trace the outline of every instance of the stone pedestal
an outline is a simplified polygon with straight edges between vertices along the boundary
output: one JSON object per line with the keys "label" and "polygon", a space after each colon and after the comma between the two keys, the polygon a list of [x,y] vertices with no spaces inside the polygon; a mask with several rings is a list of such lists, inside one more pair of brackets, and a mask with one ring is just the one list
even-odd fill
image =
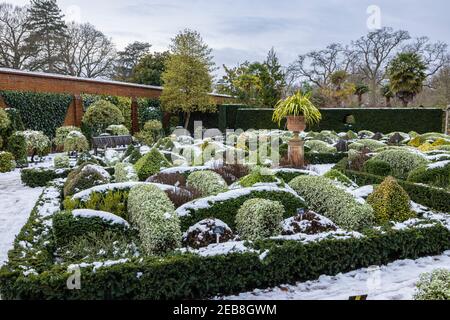
{"label": "stone pedestal", "polygon": [[296,134],[293,139],[291,139],[288,143],[289,149],[288,153],[289,159],[289,163],[296,168],[300,168],[304,167],[305,162],[304,159],[304,142],[303,140],[299,138],[298,134]]}

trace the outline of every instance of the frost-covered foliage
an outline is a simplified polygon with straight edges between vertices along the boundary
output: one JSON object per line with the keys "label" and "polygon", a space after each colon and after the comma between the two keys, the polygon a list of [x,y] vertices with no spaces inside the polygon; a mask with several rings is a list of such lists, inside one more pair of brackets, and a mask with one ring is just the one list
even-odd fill
{"label": "frost-covered foliage", "polygon": [[90,106],[86,112],[83,117],[83,123],[90,127],[97,134],[105,132],[106,128],[111,125],[116,125],[124,123],[125,120],[120,109],[113,104],[105,100],[98,100]]}
{"label": "frost-covered foliage", "polygon": [[166,194],[156,186],[150,185],[140,185],[132,188],[129,194],[128,201],[128,211],[131,221],[139,230],[139,234],[144,252],[148,254],[161,254],[175,249],[180,246],[181,234],[179,219],[175,212],[174,206]]}
{"label": "frost-covered foliage", "polygon": [[406,179],[411,171],[419,166],[427,164],[428,162],[424,157],[419,154],[414,153],[407,150],[397,149],[387,150],[380,153],[373,157],[374,160],[379,160],[387,162],[391,167],[391,172],[394,177],[401,179]]}
{"label": "frost-covered foliage", "polygon": [[380,148],[386,147],[386,144],[383,143],[375,140],[369,139],[361,139],[356,142],[349,145],[349,149],[360,151],[364,148],[368,148],[370,151],[374,151]]}
{"label": "frost-covered foliage", "polygon": [[282,222],[282,235],[292,235],[301,233],[310,235],[325,232],[332,231],[336,231],[337,227],[331,220],[312,211],[308,211],[303,214],[295,216],[287,219]]}
{"label": "frost-covered foliage", "polygon": [[305,142],[305,148],[309,149],[311,151],[309,152],[320,153],[332,153],[337,152],[337,149],[333,146],[325,142],[318,140],[311,140]]}
{"label": "frost-covered foliage", "polygon": [[26,130],[26,131],[19,132],[15,133],[21,135],[25,138],[27,146],[27,150],[29,154],[35,154],[41,156],[47,155],[50,151],[51,147],[51,143],[49,138],[41,131]]}
{"label": "frost-covered foliage", "polygon": [[449,160],[427,165],[421,166],[411,171],[408,177],[408,181],[427,184],[437,187],[444,188],[450,188],[450,161]]}
{"label": "frost-covered foliage", "polygon": [[64,139],[64,151],[67,152],[83,152],[89,150],[89,144],[86,138],[81,132],[77,131],[72,131],[67,134],[65,141]]}
{"label": "frost-covered foliage", "polygon": [[[183,238],[183,245],[186,246],[197,249],[202,247],[206,247],[211,244],[217,243],[218,239],[220,244],[231,240],[234,238],[234,234],[227,224],[222,221],[218,219],[206,219],[199,222],[192,226],[184,233]],[[222,232],[218,237],[214,232],[216,228],[220,228]]]}
{"label": "frost-covered foliage", "polygon": [[76,131],[81,132],[81,131],[78,127],[72,126],[63,126],[56,129],[56,134],[54,140],[55,145],[59,147],[63,147],[65,142],[66,138],[70,132]]}
{"label": "frost-covered foliage", "polygon": [[330,219],[342,228],[353,230],[360,230],[373,224],[374,220],[374,215],[373,210],[369,205],[359,203],[353,196],[342,189],[336,186],[328,178],[313,176],[300,176],[291,181],[289,184],[298,194],[304,198],[311,209],[325,216]]}
{"label": "frost-covered foliage", "polygon": [[15,168],[16,164],[14,160],[14,156],[9,152],[0,151],[0,173],[3,173],[11,171]]}
{"label": "frost-covered foliage", "polygon": [[150,152],[146,154],[139,159],[134,166],[140,180],[145,181],[149,177],[159,172],[162,168],[167,167],[165,168],[172,166],[165,157],[154,147]]}
{"label": "frost-covered foliage", "polygon": [[0,108],[0,130],[6,129],[10,126],[11,122],[6,111],[2,108]]}
{"label": "frost-covered foliage", "polygon": [[236,227],[240,237],[246,240],[256,240],[273,236],[279,235],[281,231],[281,224],[285,210],[282,204],[276,201],[255,198],[246,201],[239,209],[236,216]]}
{"label": "frost-covered foliage", "polygon": [[112,135],[117,136],[122,136],[129,135],[130,132],[129,131],[127,127],[123,125],[111,125],[107,127],[106,132]]}
{"label": "frost-covered foliage", "polygon": [[116,164],[114,170],[115,168],[114,174],[115,182],[120,183],[120,182],[137,181],[139,180],[136,172],[134,169],[133,165],[132,165],[128,163],[122,163],[120,162]]}
{"label": "frost-covered foliage", "polygon": [[323,176],[325,177],[332,180],[336,181],[347,187],[352,187],[355,185],[354,184],[351,179],[350,179],[338,170],[334,169],[333,169],[329,171]]}
{"label": "frost-covered foliage", "polygon": [[411,201],[407,193],[397,182],[393,177],[387,177],[375,190],[367,199],[367,203],[371,205],[374,209],[375,219],[378,224],[383,224],[390,221],[401,222],[405,221],[416,216],[416,215],[411,209]]}
{"label": "frost-covered foliage", "polygon": [[450,300],[450,270],[444,269],[439,269],[430,273],[426,273],[420,276],[420,281],[416,284],[417,290],[415,297],[414,295],[415,300]]}
{"label": "frost-covered foliage", "polygon": [[192,173],[188,176],[187,183],[187,187],[192,187],[200,191],[203,196],[207,196],[216,195],[223,192],[226,192],[228,188],[226,183],[224,179],[218,174],[215,172],[206,170],[204,171],[197,171]]}
{"label": "frost-covered foliage", "polygon": [[121,160],[121,153],[113,149],[109,149],[105,151],[104,159],[107,166],[113,167],[114,166]]}
{"label": "frost-covered foliage", "polygon": [[64,155],[56,155],[54,158],[53,163],[54,161],[54,166],[56,169],[69,168],[70,166],[70,160],[68,156]]}
{"label": "frost-covered foliage", "polygon": [[273,172],[269,169],[257,166],[252,169],[250,174],[244,177],[239,180],[239,185],[245,188],[247,187],[251,187],[256,184],[259,183],[273,183],[278,181],[276,177]]}
{"label": "frost-covered foliage", "polygon": [[105,184],[109,182],[111,178],[108,172],[100,166],[92,164],[87,163],[79,167],[71,172],[68,177],[65,183],[64,188],[64,196],[66,197],[75,194],[79,192],[93,187],[99,185]]}

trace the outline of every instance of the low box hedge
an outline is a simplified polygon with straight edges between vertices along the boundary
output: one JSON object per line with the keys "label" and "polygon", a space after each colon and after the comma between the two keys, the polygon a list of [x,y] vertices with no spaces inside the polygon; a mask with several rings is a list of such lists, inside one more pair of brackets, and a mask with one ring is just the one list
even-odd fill
{"label": "low box hedge", "polygon": [[[423,205],[435,210],[447,213],[450,213],[450,192],[429,186],[409,182],[402,180],[397,180],[399,184],[403,187],[410,197],[412,201]],[[360,185],[379,184],[384,181],[385,177],[357,171],[348,170],[344,170],[345,174],[356,183]]]}
{"label": "low box hedge", "polygon": [[335,153],[318,153],[306,152],[305,154],[305,158],[306,162],[313,165],[318,164],[333,164],[338,162],[344,158],[348,157],[348,153],[339,152]]}
{"label": "low box hedge", "polygon": [[33,188],[40,187],[44,187],[51,181],[58,178],[66,178],[71,170],[69,169],[64,170],[60,169],[59,170],[45,169],[41,169],[32,168],[28,169],[23,169],[21,172],[21,180],[25,185]]}

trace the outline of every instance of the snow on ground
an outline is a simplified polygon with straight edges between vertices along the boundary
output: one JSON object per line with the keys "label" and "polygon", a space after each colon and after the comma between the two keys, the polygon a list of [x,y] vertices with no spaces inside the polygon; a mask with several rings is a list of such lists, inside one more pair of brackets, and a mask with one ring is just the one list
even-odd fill
{"label": "snow on ground", "polygon": [[252,292],[242,293],[236,296],[223,297],[217,299],[234,300],[348,300],[350,296],[368,294],[368,300],[412,300],[415,292],[415,285],[422,273],[429,272],[439,268],[450,269],[450,251],[446,251],[443,255],[439,256],[421,258],[417,260],[399,260],[385,266],[364,268],[347,273],[334,276],[321,276],[317,281],[309,281],[292,285],[285,285],[269,289],[262,290],[258,289]]}
{"label": "snow on ground", "polygon": [[7,253],[12,247],[15,237],[26,222],[39,196],[42,192],[43,188],[30,188],[22,185],[20,178],[20,170],[16,170],[12,172],[0,174],[0,267],[7,259]]}
{"label": "snow on ground", "polygon": [[320,175],[322,176],[324,175],[332,169],[335,165],[336,164],[322,164],[320,165],[310,165],[306,168],[309,170],[315,172]]}

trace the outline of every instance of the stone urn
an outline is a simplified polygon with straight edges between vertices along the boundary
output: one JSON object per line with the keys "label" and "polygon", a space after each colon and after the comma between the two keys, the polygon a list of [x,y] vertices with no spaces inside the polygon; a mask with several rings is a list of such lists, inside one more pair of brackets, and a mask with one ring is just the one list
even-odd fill
{"label": "stone urn", "polygon": [[304,116],[287,116],[287,126],[288,130],[294,133],[294,137],[288,142],[289,148],[288,155],[289,159],[289,163],[296,168],[300,168],[304,167],[305,162],[304,161],[304,141],[298,135],[306,129],[306,124]]}

